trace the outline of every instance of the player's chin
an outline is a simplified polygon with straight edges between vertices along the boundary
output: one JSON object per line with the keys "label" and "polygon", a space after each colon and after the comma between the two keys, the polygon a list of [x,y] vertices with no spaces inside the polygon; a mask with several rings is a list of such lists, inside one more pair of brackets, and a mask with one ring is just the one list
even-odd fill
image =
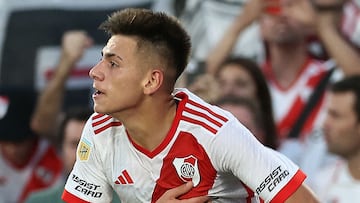
{"label": "player's chin", "polygon": [[94,107],[93,108],[96,113],[103,114],[107,114],[107,112],[104,108],[103,109],[101,105],[94,103]]}

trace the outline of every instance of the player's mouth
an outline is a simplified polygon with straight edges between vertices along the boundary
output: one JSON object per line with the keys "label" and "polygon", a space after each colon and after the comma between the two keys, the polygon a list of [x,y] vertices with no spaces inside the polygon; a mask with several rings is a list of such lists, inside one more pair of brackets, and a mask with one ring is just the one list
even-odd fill
{"label": "player's mouth", "polygon": [[99,96],[105,94],[103,92],[95,88],[94,90],[93,97],[94,98],[98,97]]}

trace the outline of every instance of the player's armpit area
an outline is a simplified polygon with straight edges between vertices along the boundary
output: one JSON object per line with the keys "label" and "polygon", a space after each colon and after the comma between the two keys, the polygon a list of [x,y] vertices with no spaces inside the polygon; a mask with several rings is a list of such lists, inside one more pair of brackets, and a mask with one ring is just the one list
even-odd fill
{"label": "player's armpit area", "polygon": [[302,185],[284,202],[287,203],[305,203],[303,202],[310,203],[320,203],[316,196],[310,188],[304,183],[302,183]]}

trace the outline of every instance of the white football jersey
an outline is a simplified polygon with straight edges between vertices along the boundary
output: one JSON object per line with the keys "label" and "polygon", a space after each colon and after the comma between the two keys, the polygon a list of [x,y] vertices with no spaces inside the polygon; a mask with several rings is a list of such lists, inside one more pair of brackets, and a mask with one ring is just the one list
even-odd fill
{"label": "white football jersey", "polygon": [[345,35],[355,46],[359,48],[360,46],[360,2],[357,0],[353,0],[347,2],[344,7],[344,13],[342,21],[342,31]]}
{"label": "white football jersey", "polygon": [[66,184],[62,199],[68,202],[110,202],[113,188],[119,196],[122,203],[155,202],[166,191],[190,181],[194,184],[193,189],[179,198],[188,198],[203,195],[213,196],[215,202],[282,202],[294,192],[304,181],[305,176],[299,168],[283,155],[260,144],[252,134],[230,113],[205,102],[185,89],[175,89],[174,98],[178,103],[176,116],[166,137],[160,145],[152,151],[145,149],[133,142],[122,123],[107,115],[95,114],[89,119],[84,129],[77,153],[77,160]]}

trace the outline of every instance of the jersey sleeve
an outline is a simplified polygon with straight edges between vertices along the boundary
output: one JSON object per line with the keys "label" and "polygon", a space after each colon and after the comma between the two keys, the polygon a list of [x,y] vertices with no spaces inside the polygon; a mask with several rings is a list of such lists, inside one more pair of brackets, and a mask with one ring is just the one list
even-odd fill
{"label": "jersey sleeve", "polygon": [[111,186],[107,183],[105,174],[103,170],[99,154],[100,150],[97,147],[94,141],[94,136],[91,123],[91,119],[89,119],[85,126],[79,143],[77,148],[76,161],[72,171],[70,174],[66,183],[62,198],[66,202],[76,203],[89,202],[110,202],[112,198],[112,190]]}
{"label": "jersey sleeve", "polygon": [[256,140],[255,136],[241,124],[237,120],[233,119],[227,123],[221,131],[215,136],[215,140],[217,148],[213,149],[214,165],[221,171],[231,172],[243,182],[247,187],[251,189],[255,196],[259,196],[266,202],[283,202],[300,187],[306,176],[299,168],[299,167],[286,157],[278,152],[266,147]]}
{"label": "jersey sleeve", "polygon": [[359,1],[354,0],[356,1],[347,1],[344,6],[343,8],[343,12],[341,28],[342,34],[346,36],[348,39],[357,49],[359,52],[360,44],[360,5]]}

